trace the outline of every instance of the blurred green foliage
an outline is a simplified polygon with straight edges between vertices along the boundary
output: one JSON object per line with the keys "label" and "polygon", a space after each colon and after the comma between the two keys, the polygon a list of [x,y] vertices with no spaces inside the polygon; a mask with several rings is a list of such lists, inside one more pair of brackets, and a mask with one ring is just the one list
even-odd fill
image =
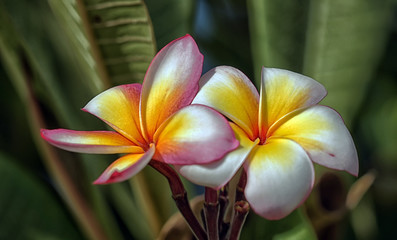
{"label": "blurred green foliage", "polygon": [[[40,182],[36,176],[17,165],[15,160],[1,153],[0,154],[0,175],[3,177],[0,185],[0,192],[9,194],[0,198],[1,213],[2,223],[0,227],[0,239],[7,239],[11,237],[14,239],[51,239],[55,238],[74,239],[83,239],[73,222],[70,215],[61,203],[58,196],[51,193],[47,187]],[[43,203],[47,206],[43,209]]]}
{"label": "blurred green foliage", "polygon": [[[204,56],[204,72],[218,65],[229,65],[239,68],[258,86],[261,66],[283,68],[302,73],[322,82],[328,90],[328,95],[323,102],[339,111],[353,134],[360,157],[360,176],[372,169],[377,170],[377,180],[354,210],[347,210],[344,201],[354,179],[347,174],[318,168],[316,187],[305,205],[283,220],[267,221],[250,212],[241,239],[315,239],[315,233],[323,239],[389,239],[397,233],[393,221],[397,212],[397,26],[395,1],[389,0],[304,0],[296,1],[246,0],[189,0],[185,1],[169,0],[158,1],[152,0],[46,0],[1,0],[0,5],[0,118],[0,239],[153,239],[165,222],[175,211],[166,180],[151,169],[147,169],[129,182],[104,186],[94,186],[90,184],[116,156],[74,154],[54,149],[42,141],[39,135],[39,128],[70,128],[80,130],[104,129],[105,125],[99,120],[79,110],[94,96],[105,89],[115,85],[142,81],[146,70],[155,52],[172,40],[189,33],[195,38]],[[200,189],[186,183],[191,198],[200,193]]]}

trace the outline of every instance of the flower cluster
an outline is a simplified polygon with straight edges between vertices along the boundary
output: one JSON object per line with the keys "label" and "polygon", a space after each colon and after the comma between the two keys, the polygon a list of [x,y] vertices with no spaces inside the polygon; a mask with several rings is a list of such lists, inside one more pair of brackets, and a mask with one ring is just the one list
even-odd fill
{"label": "flower cluster", "polygon": [[285,70],[262,68],[261,89],[259,94],[249,79],[240,71],[232,67],[220,66],[206,73],[200,80],[200,90],[192,103],[206,105],[214,108],[231,120],[230,124],[240,144],[239,148],[225,156],[222,160],[207,165],[190,165],[178,166],[180,173],[197,184],[208,186],[218,189],[224,186],[236,173],[243,166],[247,176],[247,181],[245,189],[245,197],[255,212],[267,219],[280,219],[287,215],[304,201],[312,190],[314,179],[314,171],[312,161],[333,169],[344,170],[356,176],[358,172],[358,164],[357,153],[352,139],[339,114],[329,107],[318,105],[319,101],[326,96],[326,90],[322,85],[312,79],[302,75]]}
{"label": "flower cluster", "polygon": [[111,127],[114,131],[78,131],[62,129],[42,130],[42,137],[53,145],[66,150],[85,153],[112,154],[116,153],[125,154],[110,165],[94,183],[105,184],[123,181],[130,178],[152,161],[172,165],[175,170],[194,183],[216,190],[223,189],[241,168],[246,179],[244,194],[246,201],[256,213],[267,219],[279,219],[284,217],[304,202],[313,187],[314,177],[313,162],[333,169],[344,170],[354,175],[358,175],[358,161],[354,143],[340,116],[333,109],[318,104],[326,95],[326,90],[321,84],[308,77],[285,70],[270,68],[262,68],[261,88],[259,93],[248,78],[240,70],[227,66],[221,66],[211,70],[201,77],[203,57],[192,37],[187,35],[168,44],[156,55],[147,71],[143,84],[130,84],[118,86],[105,91],[91,100],[83,109],[99,118]]}

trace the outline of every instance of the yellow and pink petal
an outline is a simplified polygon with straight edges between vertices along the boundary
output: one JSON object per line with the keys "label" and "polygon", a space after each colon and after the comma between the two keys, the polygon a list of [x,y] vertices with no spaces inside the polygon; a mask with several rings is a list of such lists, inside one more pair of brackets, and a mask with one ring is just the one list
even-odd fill
{"label": "yellow and pink petal", "polygon": [[203,164],[212,162],[221,158],[228,152],[238,147],[239,144],[235,137],[233,132],[226,119],[217,112],[210,108],[200,105],[190,105],[177,112],[164,122],[156,132],[154,136],[153,140],[156,145],[156,152],[154,159],[170,164],[184,165],[197,164]]}
{"label": "yellow and pink petal", "polygon": [[327,93],[324,87],[316,81],[306,76],[286,70],[271,68],[263,68],[262,71],[260,96],[259,117],[259,130],[261,139],[264,139],[267,131],[271,126],[273,124],[287,114],[297,109],[303,108],[314,105],[321,101],[326,95]]}
{"label": "yellow and pink petal", "polygon": [[202,104],[214,108],[234,122],[245,131],[251,140],[255,140],[258,134],[258,117],[259,95],[257,90],[251,82],[242,72],[235,68],[227,66],[221,66],[215,68],[204,74],[200,81],[200,89],[197,95],[193,101],[193,103]]}
{"label": "yellow and pink petal", "polygon": [[142,153],[143,149],[136,145],[126,138],[118,133],[109,131],[78,131],[63,129],[57,129],[51,130],[41,129],[41,136],[47,141],[51,144],[62,149],[74,152],[87,153],[109,154],[120,153]]}
{"label": "yellow and pink petal", "polygon": [[132,177],[144,168],[151,160],[155,152],[155,148],[154,144],[151,144],[149,149],[143,153],[132,154],[128,154],[118,159],[111,164],[101,175],[93,184],[107,184],[124,181]]}
{"label": "yellow and pink petal", "polygon": [[151,63],[145,77],[143,84],[140,106],[142,125],[147,140],[152,140],[153,135],[157,128],[169,117],[178,110],[190,104],[198,90],[198,82],[202,71],[203,57],[198,48],[194,40],[189,34],[166,45],[155,57]]}
{"label": "yellow and pink petal", "polygon": [[253,149],[249,157],[244,166],[247,173],[247,181],[245,191],[245,196],[251,207],[257,214],[267,219],[274,220],[280,219],[286,216],[303,203],[310,193],[314,182],[314,172],[313,165],[303,148],[293,141],[286,139],[272,139],[264,145],[259,145]]}
{"label": "yellow and pink petal", "polygon": [[105,122],[115,130],[136,144],[139,145],[145,142],[141,134],[139,114],[139,102],[141,90],[141,84],[129,84],[125,85],[122,85],[108,89],[95,97],[82,109],[96,116]]}
{"label": "yellow and pink petal", "polygon": [[358,158],[355,146],[353,140],[342,119],[338,113],[329,107],[317,105],[303,110],[299,110],[290,114],[274,126],[269,133],[273,137],[280,137],[290,139],[301,145],[308,153],[312,161],[330,168],[340,170],[344,170],[355,176],[358,176]]}
{"label": "yellow and pink petal", "polygon": [[228,183],[241,167],[251,151],[258,143],[259,139],[254,142],[250,140],[244,131],[234,123],[230,123],[231,126],[235,134],[236,138],[240,143],[239,147],[233,151],[229,153],[222,159],[213,163],[196,165],[175,165],[175,167],[179,173],[189,180],[196,184],[203,186],[210,187],[216,189],[220,189]]}

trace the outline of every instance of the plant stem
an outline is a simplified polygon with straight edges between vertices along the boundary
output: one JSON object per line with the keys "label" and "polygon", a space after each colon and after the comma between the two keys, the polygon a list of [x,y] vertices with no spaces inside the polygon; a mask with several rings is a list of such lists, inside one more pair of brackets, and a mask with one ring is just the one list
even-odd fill
{"label": "plant stem", "polygon": [[248,215],[250,208],[250,207],[247,201],[241,200],[242,201],[237,201],[234,206],[234,216],[233,221],[231,225],[229,240],[238,240],[243,226],[247,215]]}
{"label": "plant stem", "polygon": [[219,212],[220,208],[218,200],[217,191],[211,188],[207,187],[205,189],[205,200],[204,207],[205,215],[207,230],[207,236],[209,240],[218,240],[219,238],[218,224]]}
{"label": "plant stem", "polygon": [[172,168],[167,164],[158,161],[152,160],[149,164],[156,170],[166,177],[169,183],[173,198],[179,211],[181,212],[196,238],[200,240],[207,240],[207,235],[195,216],[189,204],[186,191],[180,178],[173,168]]}
{"label": "plant stem", "polygon": [[220,191],[218,199],[220,207],[219,213],[218,222],[219,233],[220,239],[223,239],[229,227],[229,223],[225,223],[224,219],[227,208],[229,203],[228,190],[228,185],[227,185],[221,190]]}
{"label": "plant stem", "polygon": [[246,173],[243,169],[238,185],[237,183],[236,192],[235,202],[242,201],[240,200],[245,200],[244,191],[246,185],[247,179]]}

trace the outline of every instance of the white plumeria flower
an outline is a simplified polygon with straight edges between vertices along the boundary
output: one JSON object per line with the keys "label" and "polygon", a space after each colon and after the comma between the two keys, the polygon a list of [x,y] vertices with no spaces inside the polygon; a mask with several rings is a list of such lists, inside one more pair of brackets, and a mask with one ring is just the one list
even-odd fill
{"label": "white plumeria flower", "polygon": [[245,196],[250,205],[255,212],[266,219],[279,219],[285,217],[305,201],[312,189],[314,181],[314,173],[313,162],[320,164],[333,169],[344,170],[357,177],[358,171],[358,157],[352,138],[339,114],[331,108],[317,104],[326,96],[326,90],[321,84],[308,77],[285,70],[268,68],[262,68],[261,90],[259,94],[249,79],[241,72],[233,67],[223,66],[211,70],[200,79],[200,90],[192,103],[207,105],[217,110],[231,120],[230,124],[237,138],[240,142],[240,147],[224,157],[222,161],[204,165],[178,166],[178,171],[188,179],[198,184],[218,189],[224,186],[236,173],[243,165],[247,175]]}

